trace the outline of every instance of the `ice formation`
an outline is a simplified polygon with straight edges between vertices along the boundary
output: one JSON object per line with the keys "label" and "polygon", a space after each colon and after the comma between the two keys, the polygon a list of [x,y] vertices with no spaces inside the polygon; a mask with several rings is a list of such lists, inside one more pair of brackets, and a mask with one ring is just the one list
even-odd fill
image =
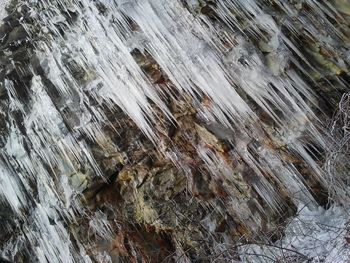
{"label": "ice formation", "polygon": [[[74,225],[80,224],[77,218],[88,218],[88,235],[109,239],[112,229],[102,211],[92,213],[80,201],[81,194],[96,181],[109,181],[96,159],[91,144],[102,147],[107,158],[119,147],[105,134],[104,127],[111,124],[110,112],[114,113],[114,121],[120,125],[129,125],[119,121],[118,112],[125,113],[152,144],[178,167],[188,173],[192,171],[182,158],[176,147],[165,148],[158,128],[159,123],[168,122],[177,125],[177,117],[167,101],[170,97],[189,100],[202,125],[196,126],[198,134],[214,145],[221,140],[232,146],[227,158],[240,158],[240,164],[232,168],[216,150],[189,140],[213,177],[228,180],[246,181],[272,212],[283,214],[287,207],[304,207],[315,218],[307,219],[308,213],[296,217],[287,228],[285,236],[280,242],[310,257],[309,245],[298,240],[287,231],[295,231],[302,235],[305,225],[299,226],[297,221],[301,218],[319,224],[328,222],[318,221],[322,209],[310,182],[317,182],[319,188],[327,190],[328,177],[316,152],[324,152],[327,146],[324,108],[318,104],[319,95],[310,84],[320,72],[298,48],[276,22],[272,12],[265,8],[272,2],[288,16],[300,21],[311,38],[332,47],[345,41],[346,37],[329,19],[339,14],[335,6],[322,1],[306,0],[310,13],[297,16],[294,1],[220,0],[209,6],[221,24],[214,23],[209,16],[195,14],[201,1],[159,0],[30,0],[18,2],[13,10],[24,16],[17,18],[17,33],[2,34],[2,56],[9,56],[0,89],[6,91],[6,102],[1,102],[0,112],[6,132],[2,133],[0,157],[0,196],[4,208],[0,212],[10,211],[11,217],[1,219],[2,227],[18,229],[1,246],[1,255],[11,260],[17,252],[29,250],[30,262],[94,262],[90,252],[93,243],[80,241]],[[226,206],[235,211],[237,218],[254,227],[264,218],[241,212],[247,207],[232,190]],[[135,55],[139,53],[151,56],[166,80],[152,80],[140,66]],[[11,51],[25,44],[33,50],[26,62],[11,56]],[[327,262],[346,262],[349,251],[339,260],[331,249],[321,249],[316,256],[329,258]],[[335,208],[322,212],[327,218],[336,216],[346,228],[346,213]],[[347,67],[349,56],[342,61],[337,61],[330,71],[337,75]],[[307,178],[290,158],[286,152],[293,153],[306,168]],[[108,252],[102,252],[94,259],[100,262],[113,262]],[[327,34],[319,34],[321,29],[315,28],[314,14],[318,14],[322,29],[327,30]],[[284,23],[291,33],[296,30],[290,19]],[[11,75],[13,71],[24,78],[16,82]],[[270,252],[259,248],[261,253],[268,257]],[[259,215],[268,208],[258,207]],[[250,247],[251,254],[257,253],[255,247]],[[209,106],[203,102],[203,98],[208,98]],[[186,262],[187,258],[179,256],[181,262]],[[334,210],[337,215],[327,215]],[[329,227],[341,227],[339,223]],[[322,255],[328,250],[331,255]],[[335,247],[343,245],[336,242]]]}

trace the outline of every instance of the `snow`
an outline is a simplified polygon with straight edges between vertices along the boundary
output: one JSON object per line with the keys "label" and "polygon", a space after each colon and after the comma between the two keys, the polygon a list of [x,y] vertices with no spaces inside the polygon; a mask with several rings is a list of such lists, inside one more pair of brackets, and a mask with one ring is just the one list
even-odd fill
{"label": "snow", "polygon": [[0,12],[0,26],[2,23],[2,19],[6,17],[7,15],[6,6],[12,1],[10,0],[0,0],[0,7],[1,5]]}
{"label": "snow", "polygon": [[306,206],[300,206],[297,215],[290,221],[285,230],[285,237],[270,246],[262,245],[251,245],[243,246],[239,249],[239,253],[243,262],[252,262],[256,263],[271,262],[271,259],[280,260],[289,258],[294,258],[295,261],[287,261],[290,262],[308,262],[317,263],[321,262],[328,263],[345,263],[349,262],[350,256],[350,230],[349,225],[350,221],[350,217],[347,209],[334,205],[326,210],[321,207],[314,209],[310,209]]}

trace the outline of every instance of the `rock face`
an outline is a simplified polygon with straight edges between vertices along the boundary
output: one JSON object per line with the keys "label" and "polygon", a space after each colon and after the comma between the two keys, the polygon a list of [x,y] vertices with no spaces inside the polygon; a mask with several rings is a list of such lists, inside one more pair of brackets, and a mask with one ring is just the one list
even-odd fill
{"label": "rock face", "polygon": [[[284,227],[300,205],[327,207],[332,200],[345,203],[348,197],[347,160],[350,152],[342,152],[348,141],[347,130],[342,130],[342,124],[347,123],[348,101],[349,75],[349,3],[345,1],[203,1],[192,0],[78,1],[19,1],[12,1],[0,30],[0,173],[0,193],[4,204],[0,209],[0,244],[3,257],[16,262],[210,262],[214,260],[221,262],[240,261],[237,245],[244,243],[272,243],[284,236]],[[342,106],[332,130],[336,142],[328,137],[326,125],[337,108],[339,100]]]}

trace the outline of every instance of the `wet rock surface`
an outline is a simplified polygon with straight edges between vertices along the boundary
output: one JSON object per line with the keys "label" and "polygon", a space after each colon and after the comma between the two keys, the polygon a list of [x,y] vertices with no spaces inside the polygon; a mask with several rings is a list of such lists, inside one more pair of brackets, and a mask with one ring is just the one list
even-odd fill
{"label": "wet rock surface", "polygon": [[[325,122],[330,119],[343,95],[349,88],[349,3],[345,1],[287,1],[175,1],[174,6],[162,3],[144,4],[150,16],[162,17],[161,10],[168,14],[169,24],[160,25],[138,16],[139,5],[120,1],[115,6],[107,1],[67,1],[45,3],[14,1],[0,29],[0,165],[4,178],[15,178],[0,183],[9,204],[0,209],[1,223],[0,243],[3,256],[15,262],[50,262],[49,256],[57,257],[51,262],[209,262],[224,255],[239,243],[272,243],[284,236],[284,223],[295,214],[299,202],[327,207],[334,191],[327,184],[322,168],[326,154],[327,135],[322,130]],[[197,40],[180,54],[160,55],[171,51],[171,36],[177,37],[186,29]],[[48,234],[71,245],[46,248],[42,236]],[[187,15],[193,26],[170,22],[176,10],[180,10],[177,15]],[[344,165],[348,152],[337,159],[337,174],[347,173],[350,168]],[[6,195],[5,188],[16,186],[23,195],[14,201]],[[220,81],[209,82],[218,71],[226,73]],[[339,179],[346,187],[350,183],[342,174]],[[151,45],[159,37],[164,46]],[[167,26],[167,35],[156,34]],[[194,71],[182,70],[198,64]],[[104,29],[106,34],[93,36]],[[199,35],[203,30],[211,33]],[[210,64],[217,61],[220,67]],[[178,46],[185,44],[179,39]],[[223,88],[230,84],[228,91]]]}

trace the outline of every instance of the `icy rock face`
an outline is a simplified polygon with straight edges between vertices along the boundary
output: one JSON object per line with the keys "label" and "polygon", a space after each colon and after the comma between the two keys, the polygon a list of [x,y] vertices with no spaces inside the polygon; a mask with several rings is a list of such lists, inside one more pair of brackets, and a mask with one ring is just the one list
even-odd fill
{"label": "icy rock face", "polygon": [[0,28],[0,126],[0,166],[1,228],[0,241],[2,257],[17,262],[209,262],[217,257],[225,261],[241,260],[236,243],[274,243],[284,235],[283,224],[304,204],[310,212],[327,206],[330,196],[337,201],[335,188],[330,185],[330,178],[343,188],[342,197],[348,195],[348,183],[344,178],[348,168],[322,170],[330,139],[324,127],[344,92],[348,91],[349,45],[348,3],[344,1],[246,1],[86,0],[23,1],[19,0],[9,4],[9,13]]}

